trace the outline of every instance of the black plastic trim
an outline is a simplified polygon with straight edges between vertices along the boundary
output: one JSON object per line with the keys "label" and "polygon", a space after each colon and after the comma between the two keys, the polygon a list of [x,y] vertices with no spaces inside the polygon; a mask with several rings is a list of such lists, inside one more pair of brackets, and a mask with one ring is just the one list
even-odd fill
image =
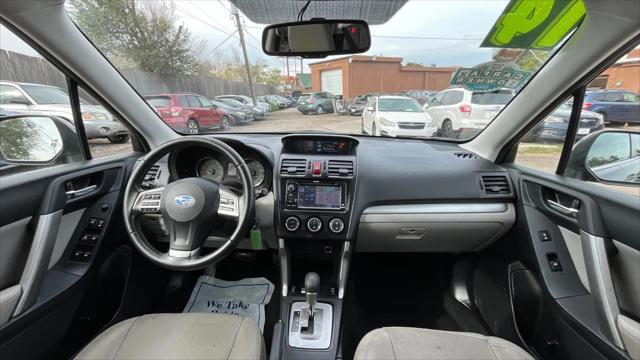
{"label": "black plastic trim", "polygon": [[92,158],[85,129],[84,124],[82,117],[81,107],[79,98],[78,85],[74,80],[67,76],[67,83],[70,100],[71,107],[75,125],[77,129],[77,134],[80,141],[80,148],[84,159],[89,160]]}
{"label": "black plastic trim", "polygon": [[584,98],[586,90],[586,86],[583,85],[574,92],[573,96],[572,111],[570,117],[563,147],[562,148],[561,155],[556,170],[556,174],[563,174],[567,165],[569,156],[572,150],[581,115]]}

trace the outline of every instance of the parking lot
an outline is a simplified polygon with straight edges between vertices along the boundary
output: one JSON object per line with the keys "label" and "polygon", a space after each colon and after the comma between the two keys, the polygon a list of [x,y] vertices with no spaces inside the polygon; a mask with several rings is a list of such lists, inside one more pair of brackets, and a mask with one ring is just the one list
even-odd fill
{"label": "parking lot", "polygon": [[[229,133],[264,132],[280,132],[284,133],[293,132],[315,131],[348,134],[361,134],[361,117],[337,114],[303,115],[294,108],[291,108],[270,113],[267,120],[254,121],[246,125],[232,127],[225,132]],[[555,170],[561,150],[561,144],[522,143],[518,155],[517,162],[534,168],[551,172]],[[129,151],[131,143],[119,144],[111,144],[105,140],[91,140],[90,145],[93,156],[98,157]],[[640,130],[640,126],[635,125],[628,128],[634,130]]]}

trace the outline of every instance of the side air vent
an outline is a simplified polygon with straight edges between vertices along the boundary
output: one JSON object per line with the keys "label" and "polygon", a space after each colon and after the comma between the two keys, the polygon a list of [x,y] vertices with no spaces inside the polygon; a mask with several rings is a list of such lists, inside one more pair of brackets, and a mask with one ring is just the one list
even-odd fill
{"label": "side air vent", "polygon": [[345,178],[354,176],[354,162],[349,160],[329,160],[327,170],[329,177],[345,177]]}
{"label": "side air vent", "polygon": [[485,195],[491,196],[494,195],[509,195],[512,193],[509,181],[505,175],[485,175],[481,177],[480,184],[481,188]]}
{"label": "side air vent", "polygon": [[152,165],[145,175],[141,183],[141,187],[144,188],[153,188],[155,185],[155,183],[160,174],[160,166],[158,165]]}
{"label": "side air vent", "polygon": [[477,159],[477,157],[475,154],[467,152],[455,152],[454,154],[457,158],[464,159]]}
{"label": "side air vent", "polygon": [[285,176],[305,176],[306,172],[306,167],[307,161],[304,159],[283,159],[281,163],[280,171],[280,175]]}

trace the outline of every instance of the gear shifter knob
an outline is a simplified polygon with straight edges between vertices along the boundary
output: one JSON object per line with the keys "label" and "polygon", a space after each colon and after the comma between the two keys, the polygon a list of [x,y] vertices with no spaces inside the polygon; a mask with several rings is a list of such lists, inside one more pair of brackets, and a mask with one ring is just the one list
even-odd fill
{"label": "gear shifter knob", "polygon": [[305,277],[304,286],[306,297],[306,301],[312,316],[314,312],[317,301],[317,295],[319,291],[320,283],[320,278],[318,274],[314,272],[308,272]]}

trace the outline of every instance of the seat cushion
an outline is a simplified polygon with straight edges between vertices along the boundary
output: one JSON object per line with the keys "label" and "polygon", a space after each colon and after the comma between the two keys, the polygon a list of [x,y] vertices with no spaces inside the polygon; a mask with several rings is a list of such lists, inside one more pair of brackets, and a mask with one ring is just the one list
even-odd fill
{"label": "seat cushion", "polygon": [[152,314],[128,319],[110,327],[93,340],[76,357],[76,359],[239,359],[265,359],[265,349],[262,335],[254,320],[239,316],[222,314],[200,313],[182,313],[180,314]]}
{"label": "seat cushion", "polygon": [[355,360],[420,359],[520,359],[533,360],[532,356],[516,345],[503,339],[471,333],[443,331],[413,328],[394,327],[376,329],[370,332],[359,342],[354,358]]}

